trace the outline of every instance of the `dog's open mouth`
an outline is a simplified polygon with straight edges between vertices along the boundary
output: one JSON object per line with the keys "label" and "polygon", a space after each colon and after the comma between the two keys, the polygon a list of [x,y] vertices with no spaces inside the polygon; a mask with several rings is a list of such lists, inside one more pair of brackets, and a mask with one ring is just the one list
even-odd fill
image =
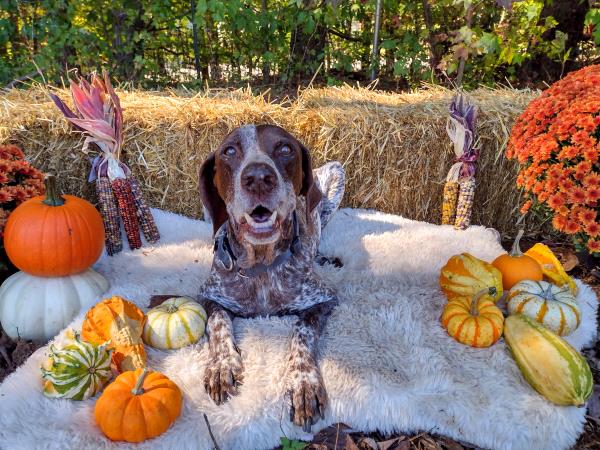
{"label": "dog's open mouth", "polygon": [[246,224],[245,225],[246,230],[255,235],[260,236],[266,236],[271,234],[278,228],[277,211],[272,211],[263,205],[259,205],[253,209],[250,213],[245,213],[244,217]]}

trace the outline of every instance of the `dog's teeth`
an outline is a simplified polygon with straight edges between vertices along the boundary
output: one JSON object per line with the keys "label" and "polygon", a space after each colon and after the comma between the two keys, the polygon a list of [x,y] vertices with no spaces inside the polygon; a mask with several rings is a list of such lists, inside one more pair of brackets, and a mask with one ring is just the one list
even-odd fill
{"label": "dog's teeth", "polygon": [[246,218],[247,223],[254,226],[255,224],[254,220],[252,218],[248,213],[244,213],[244,217]]}
{"label": "dog's teeth", "polygon": [[270,216],[269,223],[271,223],[271,224],[275,222],[277,215],[277,211],[273,211],[272,215]]}

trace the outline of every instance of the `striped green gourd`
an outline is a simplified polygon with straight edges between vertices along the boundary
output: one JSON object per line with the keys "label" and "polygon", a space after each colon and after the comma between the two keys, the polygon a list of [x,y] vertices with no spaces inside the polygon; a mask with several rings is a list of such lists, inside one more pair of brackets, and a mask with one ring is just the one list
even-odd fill
{"label": "striped green gourd", "polygon": [[106,348],[107,343],[99,346],[82,340],[78,333],[70,332],[69,339],[60,349],[51,344],[49,357],[41,366],[42,378],[45,380],[43,390],[44,395],[53,398],[65,398],[75,400],[84,400],[93,396],[101,389],[112,376],[111,367],[111,350]]}
{"label": "striped green gourd", "polygon": [[526,381],[539,393],[553,403],[565,406],[582,406],[593,392],[593,380],[591,370],[585,358],[566,341],[537,322],[521,314],[509,316],[505,321],[504,330],[505,340]]}

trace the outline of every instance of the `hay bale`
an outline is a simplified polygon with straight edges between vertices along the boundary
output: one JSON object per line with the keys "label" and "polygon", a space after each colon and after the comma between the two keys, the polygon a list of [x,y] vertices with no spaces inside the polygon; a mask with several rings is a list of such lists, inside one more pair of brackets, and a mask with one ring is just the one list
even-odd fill
{"label": "hay bale", "polygon": [[[214,91],[193,95],[189,93],[135,91],[119,93],[125,114],[125,159],[144,186],[149,201],[153,206],[196,217],[202,214],[198,193],[198,167],[205,156],[217,146],[226,133],[244,123],[274,123],[286,128],[311,148],[316,164],[335,159],[340,160],[348,172],[345,206],[374,208],[416,219],[440,223],[443,181],[454,157],[445,129],[448,108],[453,91],[431,87],[412,93],[400,94],[347,87],[305,90],[296,101],[275,104],[245,91]],[[41,169],[60,173],[63,191],[93,199],[91,186],[85,182],[89,168],[88,157],[80,152],[82,138],[71,130],[40,86],[27,90],[12,90],[0,95],[0,143],[13,142],[22,146],[32,162]],[[517,165],[503,156],[513,120],[538,93],[528,91],[479,89],[470,93],[480,109],[478,132],[481,155],[477,176],[478,182],[474,211],[473,223],[494,227],[504,234],[514,234],[521,194],[515,187]],[[531,223],[529,229],[539,228],[542,223]],[[62,91],[58,94],[68,99],[68,92]]]}

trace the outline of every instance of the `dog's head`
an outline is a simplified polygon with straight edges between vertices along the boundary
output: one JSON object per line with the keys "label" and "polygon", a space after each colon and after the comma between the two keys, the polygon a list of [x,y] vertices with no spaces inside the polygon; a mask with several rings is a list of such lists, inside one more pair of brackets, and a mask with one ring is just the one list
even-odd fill
{"label": "dog's head", "polygon": [[275,243],[281,239],[284,226],[290,222],[292,214],[296,207],[296,198],[300,195],[306,197],[307,215],[317,205],[321,198],[321,193],[314,183],[310,155],[306,147],[282,128],[272,125],[248,125],[236,129],[227,135],[217,150],[211,153],[200,169],[200,188],[201,198],[212,219],[215,233],[228,218],[236,233],[237,237],[252,245],[267,245]]}

